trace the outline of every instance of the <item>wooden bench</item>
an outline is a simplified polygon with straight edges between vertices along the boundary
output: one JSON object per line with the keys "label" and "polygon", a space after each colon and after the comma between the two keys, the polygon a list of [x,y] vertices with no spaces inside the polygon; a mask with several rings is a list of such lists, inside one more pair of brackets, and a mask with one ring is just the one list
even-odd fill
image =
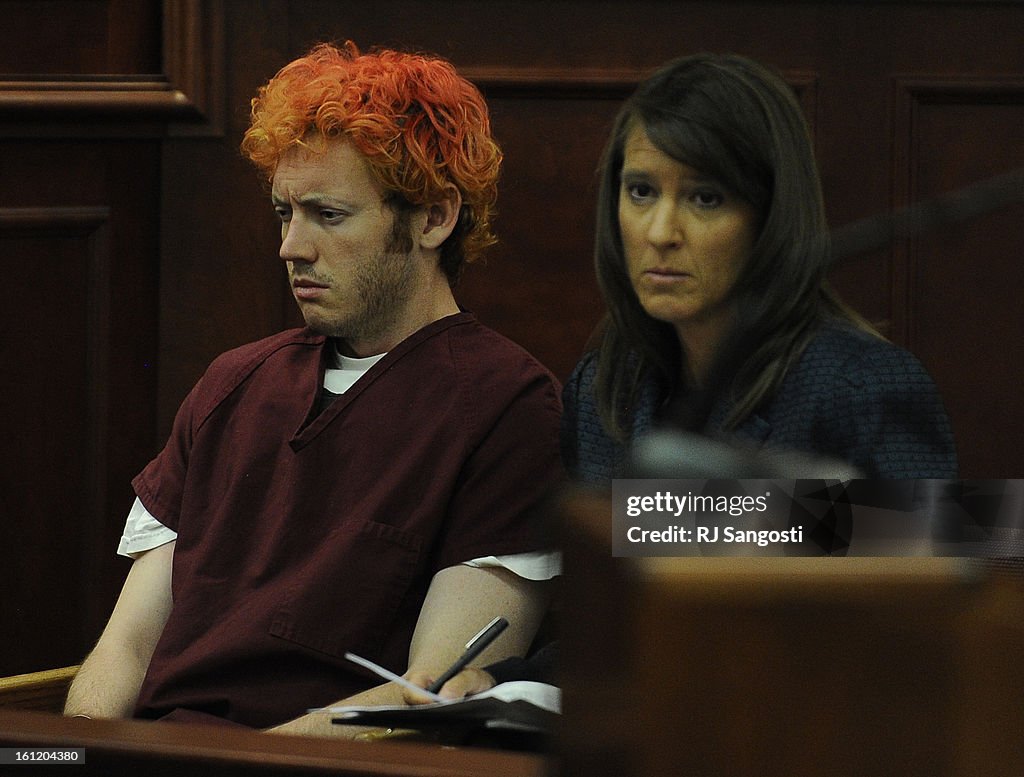
{"label": "wooden bench", "polygon": [[0,677],[0,708],[53,712],[61,712],[69,685],[80,667],[72,666],[5,677]]}

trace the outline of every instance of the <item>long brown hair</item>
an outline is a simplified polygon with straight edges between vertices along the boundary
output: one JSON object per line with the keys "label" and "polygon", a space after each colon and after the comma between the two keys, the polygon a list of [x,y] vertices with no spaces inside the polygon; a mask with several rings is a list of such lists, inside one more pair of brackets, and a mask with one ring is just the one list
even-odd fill
{"label": "long brown hair", "polygon": [[[866,329],[871,328],[838,300],[828,283],[830,247],[819,180],[806,122],[791,90],[780,77],[758,63],[736,55],[701,54],[670,61],[642,83],[620,110],[601,162],[595,254],[597,276],[608,310],[598,361],[596,387],[598,406],[603,422],[613,437],[628,438],[631,408],[642,381],[653,380],[687,412],[682,425],[701,429],[713,404],[724,397],[731,402],[724,428],[734,428],[773,393],[824,317],[843,317]],[[650,317],[640,304],[628,275],[618,220],[618,203],[626,137],[639,125],[654,145],[668,156],[711,177],[753,207],[758,217],[758,235],[751,255],[734,290],[739,321],[721,347],[703,393],[685,383],[685,356],[673,327]]]}

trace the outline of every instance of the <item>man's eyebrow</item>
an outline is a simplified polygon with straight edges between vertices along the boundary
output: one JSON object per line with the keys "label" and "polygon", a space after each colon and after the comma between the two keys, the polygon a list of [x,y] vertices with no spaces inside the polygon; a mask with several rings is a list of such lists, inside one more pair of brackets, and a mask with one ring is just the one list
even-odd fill
{"label": "man's eyebrow", "polygon": [[[340,199],[323,193],[315,192],[309,192],[294,199],[300,206],[307,207],[311,206],[318,207],[350,207]],[[272,202],[276,205],[290,205],[292,199],[273,192],[271,194]]]}

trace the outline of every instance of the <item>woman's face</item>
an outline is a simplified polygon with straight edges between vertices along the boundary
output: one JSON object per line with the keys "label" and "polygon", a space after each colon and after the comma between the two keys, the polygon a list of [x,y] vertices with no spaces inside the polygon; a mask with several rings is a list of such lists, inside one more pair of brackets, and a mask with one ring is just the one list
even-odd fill
{"label": "woman's face", "polygon": [[643,126],[637,125],[630,132],[625,143],[618,214],[628,272],[641,305],[651,317],[673,325],[684,342],[690,336],[718,338],[732,320],[732,291],[750,255],[756,236],[756,215],[752,207],[697,170],[673,160],[650,141]]}

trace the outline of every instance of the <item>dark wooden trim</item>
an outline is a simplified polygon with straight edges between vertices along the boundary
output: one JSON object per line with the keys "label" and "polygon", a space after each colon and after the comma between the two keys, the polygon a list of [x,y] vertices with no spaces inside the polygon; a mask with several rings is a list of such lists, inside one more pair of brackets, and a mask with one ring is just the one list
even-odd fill
{"label": "dark wooden trim", "polygon": [[109,218],[109,209],[105,207],[40,207],[8,208],[0,207],[0,231],[12,234],[36,234],[52,232],[56,229],[64,229],[64,234],[81,235],[88,234]]}
{"label": "dark wooden trim", "polygon": [[[654,72],[654,68],[609,69],[601,68],[529,68],[507,67],[469,67],[459,67],[459,72],[488,96],[494,98],[601,99],[622,100],[629,96],[639,83]],[[805,109],[812,108],[807,120],[812,118],[819,77],[817,73],[798,71],[787,71],[782,75],[798,95]]]}
{"label": "dark wooden trim", "polygon": [[0,81],[0,116],[34,121],[90,118],[100,120],[128,118],[134,121],[183,122],[198,128],[203,135],[223,134],[225,92],[224,79],[224,10],[222,0],[163,0],[164,73],[151,75],[41,77],[23,76]]}
{"label": "dark wooden trim", "polygon": [[[84,531],[79,556],[83,580],[90,586],[102,579],[97,570],[108,550],[103,544],[102,522],[107,514],[107,488],[110,460],[108,453],[110,394],[109,368],[111,341],[111,290],[110,210],[106,207],[36,207],[32,208],[0,208],[0,235],[72,236],[87,239],[86,327],[82,335],[85,351],[85,365],[88,382],[86,389],[86,449],[80,452],[84,464],[86,492],[83,496],[83,515],[75,516],[75,520],[94,521],[91,530]],[[89,642],[95,637],[91,630],[92,620],[86,618],[81,627],[87,631],[81,635],[82,641]],[[95,607],[96,596],[87,598],[90,607]]]}
{"label": "dark wooden trim", "polygon": [[476,85],[490,98],[534,98],[539,97],[551,99],[623,99],[629,95],[640,81],[651,73],[650,69],[591,69],[487,67],[460,67],[460,74]]}
{"label": "dark wooden trim", "polygon": [[223,135],[226,110],[225,61],[225,15],[223,0],[164,0],[164,26],[163,30],[164,70],[169,82],[185,95],[201,119],[201,123],[172,127],[173,134]]}
{"label": "dark wooden trim", "polygon": [[83,115],[101,118],[131,116],[136,119],[182,120],[200,118],[201,114],[185,94],[172,88],[168,82],[160,80],[142,82],[128,81],[112,82],[100,80],[92,81],[66,81],[62,82],[21,80],[0,82],[0,114],[17,114],[29,118],[79,118]]}
{"label": "dark wooden trim", "polygon": [[[895,76],[892,91],[892,210],[897,211],[910,206],[920,199],[915,173],[917,120],[919,107],[926,105],[1009,105],[1024,104],[1024,79],[1017,75],[984,77],[968,76],[959,78],[941,77],[915,76]],[[916,336],[914,302],[916,298],[915,280],[918,276],[918,255],[915,238],[897,241],[893,246],[891,264],[891,338],[913,350]]]}

